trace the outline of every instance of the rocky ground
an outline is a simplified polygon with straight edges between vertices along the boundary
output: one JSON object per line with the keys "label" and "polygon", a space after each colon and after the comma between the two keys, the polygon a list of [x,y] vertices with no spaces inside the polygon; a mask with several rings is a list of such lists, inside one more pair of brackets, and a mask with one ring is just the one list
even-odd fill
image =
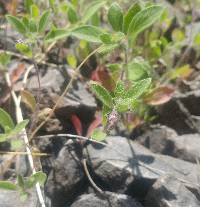
{"label": "rocky ground", "polygon": [[[175,96],[171,101],[160,107],[157,110],[159,117],[154,124],[140,128],[140,130],[135,130],[130,137],[120,136],[115,130],[112,136],[106,138],[105,145],[87,142],[82,146],[79,141],[58,137],[56,134],[69,132],[75,133],[72,125],[69,121],[71,114],[77,113],[86,129],[89,124],[93,119],[97,104],[83,80],[80,79],[74,83],[74,86],[69,95],[65,97],[62,103],[57,109],[54,116],[43,128],[40,132],[41,135],[54,134],[55,136],[38,138],[35,141],[41,152],[49,153],[52,156],[40,158],[43,169],[48,175],[48,179],[45,186],[45,193],[48,204],[53,207],[81,206],[96,207],[100,206],[127,207],[195,207],[200,206],[199,182],[200,170],[197,162],[200,158],[200,136],[198,132],[199,126],[198,118],[199,114],[197,109],[200,102],[199,91],[195,90]],[[41,81],[42,85],[41,93],[44,98],[41,101],[41,106],[50,107],[55,101],[57,94],[66,80],[63,77],[62,73],[53,68],[43,73]],[[32,192],[27,204],[21,203],[16,192],[1,191],[0,196],[0,206],[5,206],[9,207],[14,206],[35,206],[37,199],[36,193]],[[34,86],[35,80],[34,74],[30,80],[28,88],[34,92],[38,86]],[[20,172],[26,174],[26,160],[21,158]],[[90,177],[85,172],[83,161],[85,161]],[[186,114],[176,101],[179,101],[187,112]],[[7,176],[12,174],[15,170],[11,169],[7,171]],[[91,186],[90,176],[95,184]],[[20,88],[20,80],[16,86]],[[195,119],[190,120],[193,115]],[[2,156],[2,164],[4,160]]]}

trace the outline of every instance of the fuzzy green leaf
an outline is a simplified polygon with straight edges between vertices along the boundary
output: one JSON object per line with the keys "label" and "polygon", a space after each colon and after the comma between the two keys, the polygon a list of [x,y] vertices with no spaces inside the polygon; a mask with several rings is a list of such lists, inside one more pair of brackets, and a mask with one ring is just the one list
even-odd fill
{"label": "fuzzy green leaf", "polygon": [[14,123],[12,119],[8,113],[4,110],[1,108],[0,109],[0,125],[4,130],[5,132],[9,127],[9,129],[13,129],[14,127]]}
{"label": "fuzzy green leaf", "polygon": [[130,24],[133,18],[141,9],[140,5],[137,3],[136,3],[132,5],[124,17],[123,24],[123,32],[126,34],[128,30]]}
{"label": "fuzzy green leaf", "polygon": [[32,52],[30,47],[28,47],[30,46],[25,43],[16,43],[15,48],[16,46],[17,51],[18,50],[23,54],[29,57],[32,57]]}
{"label": "fuzzy green leaf", "polygon": [[128,31],[128,35],[133,41],[137,36],[137,35],[153,24],[154,22],[160,18],[164,10],[165,9],[161,6],[155,5],[144,9],[136,14],[133,18],[129,26]]}
{"label": "fuzzy green leaf", "polygon": [[85,10],[83,15],[82,20],[83,23],[87,23],[88,20],[91,19],[94,14],[106,3],[106,1],[98,0],[96,1],[92,1]]}
{"label": "fuzzy green leaf", "polygon": [[49,23],[50,15],[50,11],[45,11],[42,15],[39,21],[38,31],[39,33],[44,32],[46,28]]}
{"label": "fuzzy green leaf", "polygon": [[148,63],[143,60],[135,59],[133,61],[128,64],[128,76],[129,80],[133,81],[137,81],[143,79],[148,78],[150,73],[150,67]]}
{"label": "fuzzy green leaf", "polygon": [[29,177],[25,182],[25,186],[26,188],[30,188],[34,187],[36,183],[38,183],[43,186],[47,178],[46,174],[41,171],[37,172]]}
{"label": "fuzzy green leaf", "polygon": [[17,190],[17,186],[13,183],[8,181],[0,181],[0,189],[7,190],[13,190],[13,191]]}
{"label": "fuzzy green leaf", "polygon": [[6,18],[7,20],[19,33],[24,34],[26,33],[26,28],[24,24],[17,18],[11,15],[6,15]]}
{"label": "fuzzy green leaf", "polygon": [[108,14],[108,20],[112,27],[115,31],[122,31],[123,19],[123,12],[121,8],[117,3],[113,3],[109,9]]}
{"label": "fuzzy green leaf", "polygon": [[31,17],[35,19],[39,16],[40,12],[38,6],[34,4],[32,4],[30,9],[31,13]]}
{"label": "fuzzy green leaf", "polygon": [[103,55],[113,52],[113,50],[115,50],[118,46],[119,48],[119,44],[111,44],[107,45],[103,45],[99,48],[98,53],[102,54]]}
{"label": "fuzzy green leaf", "polygon": [[73,24],[77,22],[78,21],[78,17],[76,12],[73,6],[73,5],[68,4],[68,7],[67,12],[68,18],[71,24],[72,23]]}
{"label": "fuzzy green leaf", "polygon": [[75,29],[71,30],[72,37],[73,36],[74,36],[80,39],[85,40],[89,42],[93,42],[100,43],[101,41],[99,37],[102,33],[102,30],[99,28],[94,26],[88,25],[84,25],[82,26],[76,27]]}
{"label": "fuzzy green leaf", "polygon": [[52,29],[45,37],[45,41],[50,42],[65,38],[69,36],[71,34],[70,31],[63,29]]}
{"label": "fuzzy green leaf", "polygon": [[104,104],[111,108],[113,104],[112,98],[109,92],[102,86],[97,83],[92,81],[90,84],[90,86],[92,90],[96,95],[103,103]]}
{"label": "fuzzy green leaf", "polygon": [[124,98],[138,99],[136,98],[138,98],[146,92],[147,92],[147,91],[149,88],[151,84],[151,78],[149,78],[142,80],[138,81],[134,84],[133,85],[127,92],[128,93],[126,93]]}

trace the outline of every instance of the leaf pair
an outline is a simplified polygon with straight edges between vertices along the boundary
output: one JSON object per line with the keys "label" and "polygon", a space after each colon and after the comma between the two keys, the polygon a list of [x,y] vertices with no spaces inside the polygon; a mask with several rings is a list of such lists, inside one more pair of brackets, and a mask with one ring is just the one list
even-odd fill
{"label": "leaf pair", "polygon": [[137,37],[137,35],[153,24],[154,22],[160,18],[162,13],[163,13],[163,7],[156,5],[151,6],[146,8],[142,10],[139,4],[137,3],[132,6],[124,16],[121,8],[117,3],[113,3],[109,9],[108,14],[108,20],[114,30],[123,32],[128,35],[129,38],[133,40]]}

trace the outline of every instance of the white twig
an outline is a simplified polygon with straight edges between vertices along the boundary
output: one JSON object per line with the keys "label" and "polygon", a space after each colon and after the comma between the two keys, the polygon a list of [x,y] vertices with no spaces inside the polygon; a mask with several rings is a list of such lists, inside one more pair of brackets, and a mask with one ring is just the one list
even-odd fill
{"label": "white twig", "polygon": [[[23,117],[22,112],[20,105],[20,99],[22,98],[17,97],[17,96],[13,89],[12,90],[12,86],[8,72],[5,74],[5,78],[7,83],[11,90],[11,94],[15,105],[16,113],[16,117],[17,123],[19,123],[23,121]],[[33,174],[37,173],[36,172],[32,155],[29,145],[29,142],[27,134],[25,129],[23,129],[22,133],[21,131],[21,136],[22,136],[26,147],[26,151],[27,153],[28,159],[30,166],[31,169]],[[36,190],[41,207],[46,207],[42,192],[41,188],[39,184],[40,183],[36,183]]]}

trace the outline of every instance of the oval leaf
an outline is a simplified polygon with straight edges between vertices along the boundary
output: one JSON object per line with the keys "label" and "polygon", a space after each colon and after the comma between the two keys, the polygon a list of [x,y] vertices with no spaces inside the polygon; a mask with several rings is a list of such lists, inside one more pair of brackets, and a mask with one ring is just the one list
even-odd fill
{"label": "oval leaf", "polygon": [[128,11],[124,17],[123,24],[123,32],[126,34],[128,30],[130,24],[133,18],[141,9],[140,5],[137,3],[133,4],[132,6]]}
{"label": "oval leaf", "polygon": [[15,190],[13,191],[17,190],[17,186],[13,183],[8,181],[0,181],[0,189],[9,190]]}
{"label": "oval leaf", "polygon": [[44,31],[45,31],[46,28],[49,23],[50,13],[50,11],[45,11],[42,15],[39,21],[38,32],[40,33]]}
{"label": "oval leaf", "polygon": [[17,18],[11,15],[6,15],[6,18],[7,20],[19,33],[24,34],[26,33],[26,28],[24,24]]}
{"label": "oval leaf", "polygon": [[93,139],[98,141],[102,141],[105,140],[105,139],[107,135],[106,133],[99,129],[95,129],[92,134],[91,137]]}
{"label": "oval leaf", "polygon": [[160,105],[165,103],[169,101],[172,97],[174,93],[174,89],[167,87],[164,86],[160,87],[154,90],[146,96],[144,100],[147,104],[152,105]]}
{"label": "oval leaf", "polygon": [[117,3],[113,3],[109,9],[108,14],[108,20],[112,27],[115,31],[122,31],[123,19],[123,12],[121,8]]}
{"label": "oval leaf", "polygon": [[128,31],[128,35],[131,39],[135,39],[137,36],[137,35],[150,26],[157,20],[161,17],[162,14],[164,9],[162,6],[154,5],[155,6],[151,6],[137,13],[133,18],[129,26]]}
{"label": "oval leaf", "polygon": [[1,108],[0,109],[0,123],[1,127],[6,131],[9,127],[9,129],[13,129],[14,127],[14,123],[12,119],[8,113],[6,111]]}
{"label": "oval leaf", "polygon": [[111,96],[109,92],[103,87],[97,83],[92,81],[90,85],[92,90],[101,101],[110,108],[112,107],[113,103],[112,97]]}
{"label": "oval leaf", "polygon": [[102,33],[102,30],[97,27],[89,25],[83,25],[85,26],[80,26],[72,30],[71,31],[71,35],[83,40],[85,40],[89,42],[93,42],[100,43],[101,41],[99,37]]}
{"label": "oval leaf", "polygon": [[85,10],[83,15],[82,22],[85,23],[101,8],[106,2],[106,1],[99,0],[101,1],[97,1],[91,2]]}
{"label": "oval leaf", "polygon": [[134,99],[138,98],[146,92],[149,88],[151,84],[151,78],[146,78],[148,79],[141,80],[136,82],[128,91],[125,95],[125,98],[129,98]]}

